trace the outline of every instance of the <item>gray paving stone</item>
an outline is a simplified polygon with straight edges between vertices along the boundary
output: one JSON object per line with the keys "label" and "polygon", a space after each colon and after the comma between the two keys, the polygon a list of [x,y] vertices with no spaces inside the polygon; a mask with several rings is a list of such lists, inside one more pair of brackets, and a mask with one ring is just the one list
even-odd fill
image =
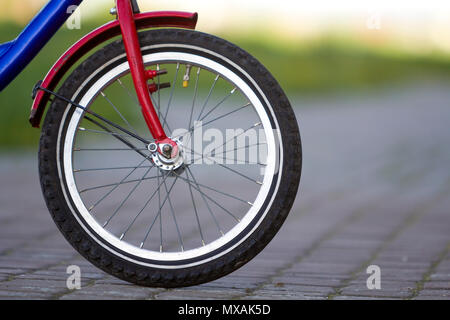
{"label": "gray paving stone", "polygon": [[398,298],[390,297],[385,297],[367,296],[362,296],[364,295],[359,296],[341,295],[336,297],[335,296],[334,300],[398,300]]}
{"label": "gray paving stone", "polygon": [[421,295],[412,299],[415,300],[449,300],[449,297],[443,296],[429,296]]}
{"label": "gray paving stone", "polygon": [[209,289],[205,290],[191,289],[181,289],[165,290],[155,295],[156,299],[168,300],[175,299],[199,299],[203,300],[218,299],[231,299],[236,296],[242,296],[246,292],[243,290],[230,289],[226,290],[213,290]]}
{"label": "gray paving stone", "polygon": [[426,289],[435,289],[450,290],[450,280],[448,281],[428,281],[424,284],[423,288]]}
{"label": "gray paving stone", "polygon": [[[290,215],[278,234],[262,253],[242,268],[228,276],[196,287],[168,290],[137,287],[108,275],[92,265],[72,249],[55,227],[40,193],[35,154],[17,155],[0,154],[0,299],[287,299],[369,299],[450,299],[450,256],[448,252],[450,221],[450,188],[448,166],[450,159],[449,139],[450,133],[450,93],[445,85],[421,86],[377,93],[371,96],[299,101],[298,105],[310,105],[295,111],[300,115],[305,157],[301,189]],[[364,269],[369,263],[379,265],[382,271],[382,290],[368,290],[364,283],[368,276]],[[67,265],[79,265],[82,273],[82,289],[70,291],[65,287]],[[17,194],[30,195],[18,201]]]}
{"label": "gray paving stone", "polygon": [[133,286],[129,286],[125,287],[118,285],[103,284],[99,285],[96,285],[85,287],[82,286],[80,290],[75,290],[68,292],[59,298],[64,300],[71,299],[90,299],[91,296],[96,297],[100,300],[103,296],[112,299],[110,298],[128,299],[144,299],[151,296],[155,289],[146,288]]}

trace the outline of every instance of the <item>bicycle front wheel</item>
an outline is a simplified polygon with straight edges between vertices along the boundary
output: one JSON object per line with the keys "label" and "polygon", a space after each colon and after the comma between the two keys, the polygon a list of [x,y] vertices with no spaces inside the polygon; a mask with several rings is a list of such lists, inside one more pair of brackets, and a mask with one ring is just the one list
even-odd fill
{"label": "bicycle front wheel", "polygon": [[129,68],[122,41],[111,43],[91,56],[72,73],[59,90],[59,94],[124,127],[135,135],[127,135],[83,110],[58,99],[53,102],[46,116],[41,138],[39,155],[41,183],[47,204],[58,227],[71,244],[85,257],[98,267],[124,280],[147,286],[175,287],[193,285],[216,279],[242,266],[263,249],[279,229],[289,212],[297,192],[301,168],[301,145],[296,119],[286,96],[268,71],[248,53],[221,39],[198,32],[170,29],[160,29],[140,33],[141,50],[146,68],[167,72],[156,77],[149,87],[154,105],[167,135],[177,142],[181,154],[176,163],[167,163],[152,154],[141,140],[153,141],[144,122],[129,72]]}

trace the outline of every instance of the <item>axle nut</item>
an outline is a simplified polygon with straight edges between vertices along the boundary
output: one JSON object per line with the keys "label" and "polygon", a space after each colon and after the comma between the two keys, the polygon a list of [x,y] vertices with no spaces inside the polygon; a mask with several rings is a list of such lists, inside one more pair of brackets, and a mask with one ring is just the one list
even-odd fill
{"label": "axle nut", "polygon": [[156,143],[150,143],[147,148],[148,148],[149,151],[153,153],[156,152],[158,147]]}

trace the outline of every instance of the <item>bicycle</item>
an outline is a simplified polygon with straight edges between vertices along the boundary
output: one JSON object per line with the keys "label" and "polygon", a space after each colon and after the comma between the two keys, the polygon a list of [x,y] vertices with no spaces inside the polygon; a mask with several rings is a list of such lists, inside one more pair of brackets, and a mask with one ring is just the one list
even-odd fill
{"label": "bicycle", "polygon": [[[57,226],[68,241],[79,253],[99,268],[121,279],[140,285],[158,287],[177,287],[195,285],[219,278],[239,268],[256,256],[277,233],[292,207],[299,184],[302,160],[301,142],[296,119],[286,95],[267,69],[248,53],[223,39],[196,31],[197,14],[171,11],[141,12],[136,0],[117,0],[111,12],[117,18],[86,35],[65,52],[32,91],[33,103],[29,122],[38,128],[48,105],[41,133],[39,152],[39,171],[42,190],[48,208]],[[70,16],[68,7],[81,4],[82,0],[50,0],[15,40],[0,45],[0,91],[6,87],[38,53]]]}

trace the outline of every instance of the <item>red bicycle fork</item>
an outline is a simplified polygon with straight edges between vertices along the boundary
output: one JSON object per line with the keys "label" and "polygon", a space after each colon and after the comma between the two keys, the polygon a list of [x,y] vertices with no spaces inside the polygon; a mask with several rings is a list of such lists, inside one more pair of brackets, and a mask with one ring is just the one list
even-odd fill
{"label": "red bicycle fork", "polygon": [[148,81],[158,75],[158,71],[150,70],[146,70],[144,65],[136,28],[133,9],[130,0],[117,0],[116,4],[118,20],[120,25],[122,35],[125,49],[134,85],[144,118],[152,136],[157,144],[169,144],[175,147],[177,146],[175,142],[167,137],[156,112],[150,96]]}

